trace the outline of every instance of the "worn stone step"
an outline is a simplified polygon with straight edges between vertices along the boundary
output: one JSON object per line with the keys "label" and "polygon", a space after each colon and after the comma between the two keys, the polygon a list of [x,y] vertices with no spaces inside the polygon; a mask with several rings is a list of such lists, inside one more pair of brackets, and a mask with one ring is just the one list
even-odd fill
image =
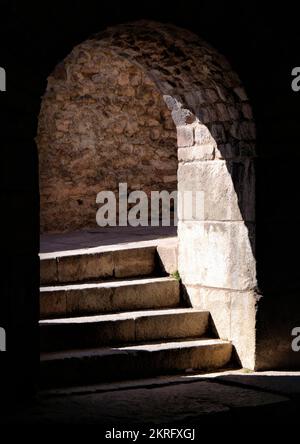
{"label": "worn stone step", "polygon": [[40,294],[40,319],[58,317],[70,317],[86,315],[144,309],[168,308],[177,307],[180,303],[180,293],[179,282],[175,279],[167,277],[161,278],[154,278],[98,283],[91,283],[71,285],[64,285],[48,287],[41,287]]}
{"label": "worn stone step", "polygon": [[42,353],[40,366],[41,386],[46,387],[73,386],[81,384],[91,384],[103,381],[120,380],[181,372],[188,369],[201,370],[212,370],[224,367],[230,362],[232,351],[232,346],[230,342],[218,339],[195,339],[186,341],[176,341],[161,343],[151,343],[121,347],[80,350],[75,350],[53,353]]}
{"label": "worn stone step", "polygon": [[40,331],[41,351],[48,351],[63,350],[75,348],[81,349],[99,347],[105,345],[113,345],[127,343],[138,343],[146,341],[200,337],[207,332],[209,316],[209,312],[187,308],[177,309],[137,311],[106,315],[48,320],[40,321]]}
{"label": "worn stone step", "polygon": [[107,247],[98,247],[86,249],[74,250],[40,254],[40,276],[41,284],[69,283],[99,279],[145,276],[154,274],[158,265],[158,259],[156,247],[149,242],[142,242],[140,243],[134,243],[132,247],[119,245],[115,247],[111,246]]}

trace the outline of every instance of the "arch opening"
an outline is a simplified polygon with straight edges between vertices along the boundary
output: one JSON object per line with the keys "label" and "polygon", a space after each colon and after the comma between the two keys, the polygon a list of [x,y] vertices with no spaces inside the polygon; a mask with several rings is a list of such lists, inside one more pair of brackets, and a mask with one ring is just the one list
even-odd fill
{"label": "arch opening", "polygon": [[64,61],[58,65],[48,80],[48,87],[42,103],[37,141],[40,159],[41,215],[42,231],[77,229],[95,224],[97,192],[108,188],[116,193],[118,183],[125,181],[132,190],[141,189],[147,193],[156,190],[200,191],[205,196],[202,217],[187,217],[178,213],[178,262],[179,272],[192,306],[210,310],[219,337],[233,341],[243,366],[253,368],[255,359],[255,309],[256,301],[255,230],[255,128],[250,104],[239,78],[224,57],[193,33],[172,26],[144,21],[117,26],[100,33],[76,47]]}

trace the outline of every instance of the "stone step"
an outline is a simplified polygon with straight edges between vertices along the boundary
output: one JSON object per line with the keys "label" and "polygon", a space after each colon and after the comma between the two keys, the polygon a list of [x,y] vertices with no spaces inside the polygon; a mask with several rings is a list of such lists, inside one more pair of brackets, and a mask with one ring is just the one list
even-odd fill
{"label": "stone step", "polygon": [[42,353],[40,366],[41,386],[47,388],[51,387],[72,386],[83,384],[91,384],[104,381],[121,380],[182,372],[186,370],[213,370],[224,367],[230,362],[232,351],[232,346],[230,342],[217,339],[195,339],[187,341],[176,341],[160,343],[139,344],[121,347],[80,350],[74,350],[52,353]]}
{"label": "stone step", "polygon": [[78,349],[99,347],[109,345],[137,343],[148,341],[201,337],[205,334],[208,328],[209,316],[209,312],[197,310],[189,308],[176,309],[137,311],[106,315],[48,320],[40,321],[40,345],[42,351],[50,351],[65,350],[74,348]]}
{"label": "stone step", "polygon": [[93,283],[70,285],[64,285],[49,287],[41,287],[40,292],[40,319],[58,317],[70,317],[95,314],[138,310],[143,309],[169,308],[176,307],[180,304],[180,293],[179,282],[175,279],[167,277],[161,278],[154,278],[98,283]]}
{"label": "stone step", "polygon": [[40,279],[42,285],[61,283],[68,283],[85,281],[99,279],[132,277],[154,275],[159,263],[156,247],[149,242],[142,242],[140,243],[134,243],[132,247],[119,245],[115,247],[111,246],[107,247],[97,247],[93,248],[40,254]]}

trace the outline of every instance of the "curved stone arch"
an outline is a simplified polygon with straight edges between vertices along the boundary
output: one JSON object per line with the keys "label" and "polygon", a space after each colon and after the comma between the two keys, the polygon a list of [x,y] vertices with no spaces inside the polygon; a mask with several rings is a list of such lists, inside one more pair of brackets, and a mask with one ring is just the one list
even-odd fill
{"label": "curved stone arch", "polygon": [[[254,155],[255,128],[251,110],[246,93],[237,74],[233,71],[227,60],[213,48],[194,34],[190,32],[171,25],[163,25],[147,21],[141,21],[130,24],[118,25],[94,36],[92,41],[101,48],[110,48],[121,57],[141,67],[153,81],[165,97],[177,126],[182,124],[193,123],[197,120],[210,128],[213,136],[218,143],[221,157],[228,159],[240,155]],[[232,150],[222,145],[232,142]],[[222,123],[223,128],[217,126],[213,123]]]}
{"label": "curved stone arch", "polygon": [[[204,195],[204,212],[201,218],[185,219],[184,215],[179,215],[178,233],[179,243],[179,271],[193,306],[210,310],[217,331],[222,338],[233,340],[243,365],[250,368],[254,366],[255,342],[256,269],[254,256],[255,234],[255,176],[254,172],[255,140],[255,127],[248,99],[238,76],[223,56],[193,33],[170,25],[142,21],[112,27],[94,36],[76,47],[71,54],[81,54],[88,64],[91,51],[102,53],[108,51],[141,70],[159,91],[171,114],[176,127],[179,165],[178,172],[178,191],[202,191]],[[59,65],[48,81],[48,88],[61,78],[64,82],[69,76],[68,57],[64,63]]]}

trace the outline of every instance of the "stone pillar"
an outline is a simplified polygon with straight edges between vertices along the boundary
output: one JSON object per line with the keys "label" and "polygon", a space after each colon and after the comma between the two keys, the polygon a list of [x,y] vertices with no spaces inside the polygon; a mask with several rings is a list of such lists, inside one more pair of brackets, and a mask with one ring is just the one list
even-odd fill
{"label": "stone pillar", "polygon": [[[178,126],[178,156],[179,160],[178,179],[178,192],[193,191],[202,191],[203,200],[203,214],[186,218],[185,214],[179,213],[178,231],[179,245],[179,272],[193,307],[210,311],[215,328],[220,338],[232,340],[242,365],[247,368],[255,368],[255,332],[257,296],[256,292],[255,235],[255,179],[253,154],[245,154],[239,149],[234,149],[230,144],[222,145],[213,137],[214,125],[209,128],[196,120],[191,124]],[[237,142],[236,147],[242,147]]]}

